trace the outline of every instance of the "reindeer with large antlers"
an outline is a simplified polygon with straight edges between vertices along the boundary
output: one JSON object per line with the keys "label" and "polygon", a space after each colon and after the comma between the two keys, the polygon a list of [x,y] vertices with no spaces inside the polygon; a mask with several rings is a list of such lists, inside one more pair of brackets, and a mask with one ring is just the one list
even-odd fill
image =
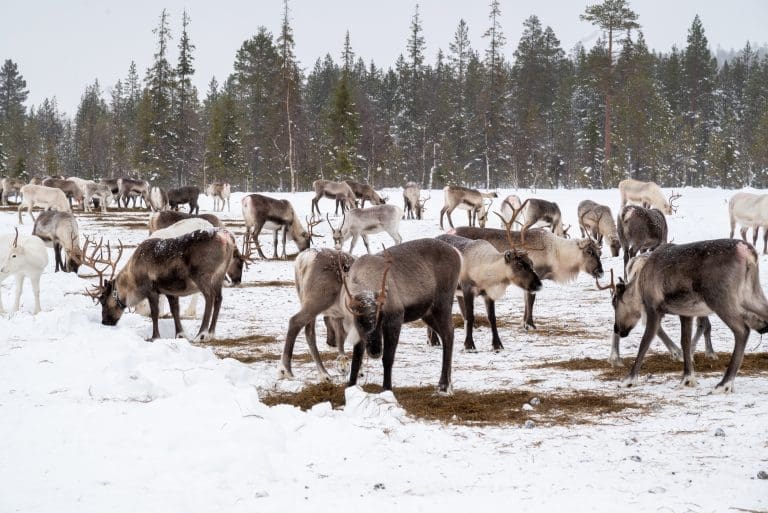
{"label": "reindeer with large antlers", "polygon": [[619,190],[621,198],[621,207],[623,207],[630,201],[641,205],[646,208],[655,208],[661,211],[666,215],[670,215],[676,212],[677,208],[673,202],[682,196],[672,192],[669,198],[665,199],[661,190],[657,184],[653,182],[645,182],[629,178],[624,180],[619,183]]}
{"label": "reindeer with large antlers", "polygon": [[273,240],[274,250],[274,259],[278,258],[278,231],[282,229],[282,242],[283,246],[282,259],[286,259],[286,240],[288,233],[296,244],[300,252],[309,248],[312,238],[321,236],[312,233],[312,229],[323,221],[321,220],[307,219],[308,228],[305,230],[291,203],[287,200],[281,200],[258,194],[251,194],[242,198],[242,211],[246,229],[244,240],[244,254],[251,241],[255,244],[257,252],[262,259],[266,259],[259,242],[258,237],[262,229],[274,230]]}
{"label": "reindeer with large antlers", "polygon": [[[102,325],[116,325],[126,308],[134,306],[144,299],[149,301],[153,327],[151,339],[160,338],[158,324],[160,295],[166,295],[173,316],[176,336],[186,336],[180,321],[179,308],[179,297],[200,291],[205,299],[205,308],[200,329],[193,342],[213,339],[222,299],[222,285],[235,249],[234,239],[230,233],[221,229],[196,230],[180,237],[168,239],[151,238],[139,244],[126,266],[113,278],[117,264],[122,254],[121,244],[117,258],[113,260],[108,245],[107,256],[103,256],[100,243],[91,253],[84,251],[84,263],[94,268],[100,276],[100,284],[90,293],[102,306]],[[112,272],[110,279],[104,280],[104,273],[111,268]]]}

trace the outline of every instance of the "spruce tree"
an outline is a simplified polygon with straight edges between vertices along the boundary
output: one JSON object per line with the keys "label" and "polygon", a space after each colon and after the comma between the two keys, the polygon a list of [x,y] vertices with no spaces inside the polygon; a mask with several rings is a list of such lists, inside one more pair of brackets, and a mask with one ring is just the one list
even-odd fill
{"label": "spruce tree", "polygon": [[24,103],[27,99],[28,93],[26,82],[18,70],[18,66],[11,59],[6,59],[0,71],[0,173],[21,176],[27,169],[26,158],[24,151],[24,135],[26,119]]}
{"label": "spruce tree", "polygon": [[197,141],[199,133],[199,121],[197,113],[197,92],[191,82],[191,78],[194,74],[193,57],[192,53],[195,47],[190,41],[188,31],[190,19],[185,9],[182,18],[182,31],[179,43],[179,55],[175,73],[177,78],[176,87],[174,116],[176,120],[175,130],[177,139],[176,164],[176,182],[178,186],[185,185],[190,181],[191,163],[196,159]]}

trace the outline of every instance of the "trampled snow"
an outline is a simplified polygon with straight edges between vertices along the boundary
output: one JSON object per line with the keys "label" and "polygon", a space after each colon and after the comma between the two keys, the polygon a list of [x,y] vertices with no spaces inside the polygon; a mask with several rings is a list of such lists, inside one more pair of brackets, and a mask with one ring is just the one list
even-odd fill
{"label": "trampled snow", "polygon": [[[43,312],[33,317],[31,288],[26,284],[20,313],[0,318],[0,512],[240,512],[327,511],[356,505],[367,511],[470,511],[497,506],[514,511],[765,511],[768,507],[768,481],[756,478],[759,471],[768,469],[768,375],[738,375],[734,394],[723,396],[709,394],[722,375],[700,375],[697,389],[677,389],[680,375],[651,375],[641,370],[639,389],[617,390],[617,382],[598,380],[592,372],[537,368],[539,363],[574,358],[608,358],[613,319],[608,292],[596,290],[592,279],[583,275],[567,286],[546,282],[533,310],[540,330],[527,332],[521,329],[522,293],[512,289],[497,305],[497,316],[515,321],[499,330],[506,350],[493,353],[488,329],[476,330],[477,354],[461,351],[464,331],[457,328],[452,387],[457,390],[527,389],[543,395],[586,389],[643,403],[647,408],[592,418],[590,424],[480,427],[447,425],[411,419],[396,401],[398,386],[437,385],[441,352],[426,345],[423,328],[404,327],[393,371],[394,393],[368,394],[356,387],[346,390],[346,408],[335,410],[323,403],[306,412],[287,406],[265,407],[258,398],[271,391],[292,391],[319,380],[312,363],[293,362],[295,380],[277,380],[277,360],[246,363],[217,357],[210,348],[171,338],[149,342],[150,319],[128,312],[116,327],[102,326],[100,310],[82,291],[92,280],[54,271],[52,258],[41,282]],[[294,287],[279,285],[293,280],[293,262],[269,261],[252,264],[242,280],[246,286],[226,289],[217,336],[232,337],[259,334],[277,338],[268,348],[279,356],[290,316],[299,308]],[[671,238],[677,243],[728,236],[727,200],[734,191],[683,188],[678,213],[668,218]],[[81,232],[135,245],[146,237],[147,213],[81,217]],[[577,233],[576,204],[586,198],[618,208],[618,191],[538,190],[534,196],[558,202],[572,234]],[[400,223],[404,240],[438,235],[442,191],[432,191],[425,220]],[[713,320],[715,350],[731,352],[734,337],[718,320]],[[309,213],[310,193],[272,195],[290,199],[303,218]],[[381,383],[381,362],[365,362],[363,383]],[[622,343],[622,356],[632,356],[643,332],[640,326]],[[17,221],[15,212],[0,212],[0,233],[11,232]],[[767,352],[766,342],[752,333],[746,352]],[[12,304],[13,279],[7,279],[0,290],[6,305]],[[371,236],[372,249],[393,244],[388,234]],[[327,225],[320,225],[318,246],[332,246]],[[233,196],[233,212],[222,216],[233,221],[241,219],[238,194]],[[622,259],[603,256],[603,267],[621,270]],[[763,288],[768,287],[767,257],[760,256]],[[173,321],[161,320],[161,335],[173,337]],[[200,320],[183,320],[187,334],[196,334]],[[400,190],[386,190],[392,204],[401,205]],[[456,210],[453,223],[466,225],[466,213]],[[267,255],[272,256],[271,236],[261,237]],[[308,352],[301,334],[294,353]],[[211,212],[212,200],[201,197],[201,209]],[[26,216],[20,232],[31,233],[32,224]],[[670,332],[678,333],[678,321],[666,319]],[[332,201],[320,200],[322,212],[333,209]],[[341,384],[345,378],[332,366],[328,369]],[[529,197],[532,191],[499,191]],[[275,286],[248,286],[260,282],[275,282]],[[656,341],[650,351],[664,351]]]}

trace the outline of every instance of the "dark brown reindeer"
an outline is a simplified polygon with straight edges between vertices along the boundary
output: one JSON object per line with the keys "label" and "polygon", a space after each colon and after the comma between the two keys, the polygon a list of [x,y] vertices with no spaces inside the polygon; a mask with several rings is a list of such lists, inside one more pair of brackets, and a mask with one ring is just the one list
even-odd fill
{"label": "dark brown reindeer", "polygon": [[[558,283],[566,283],[575,279],[580,271],[595,277],[602,277],[603,271],[600,256],[600,249],[596,242],[589,239],[566,239],[558,237],[548,230],[537,228],[526,231],[524,242],[521,236],[522,232],[468,227],[460,227],[453,231],[457,235],[476,240],[480,239],[488,241],[500,252],[515,248],[524,250],[533,263],[533,268],[541,280],[552,280]],[[526,293],[525,311],[523,325],[527,329],[536,328],[533,319],[534,294]],[[510,236],[512,240],[513,248],[510,247]]]}
{"label": "dark brown reindeer", "polygon": [[315,195],[311,203],[311,213],[313,217],[316,210],[319,217],[321,214],[318,204],[319,200],[324,197],[335,200],[336,204],[335,215],[338,215],[338,208],[341,203],[342,210],[348,210],[356,207],[356,198],[354,193],[348,184],[344,182],[336,182],[325,180],[315,180],[313,183],[313,188]]}
{"label": "dark brown reindeer", "polygon": [[189,203],[189,214],[199,214],[199,207],[198,202],[200,194],[200,190],[199,187],[193,186],[185,186],[168,190],[167,195],[169,208],[177,211],[180,204]]}
{"label": "dark brown reindeer", "polygon": [[296,338],[303,327],[308,347],[322,380],[331,381],[331,377],[325,368],[318,352],[316,341],[315,322],[318,315],[324,315],[328,334],[328,344],[337,348],[340,358],[344,358],[344,345],[343,312],[340,305],[339,296],[342,286],[342,274],[348,272],[355,259],[349,254],[329,249],[311,249],[301,252],[295,261],[295,285],[302,308],[290,318],[279,370],[280,377],[293,377],[291,361]]}
{"label": "dark brown reindeer", "polygon": [[663,245],[651,253],[644,264],[631,281],[615,284],[612,302],[615,314],[614,333],[623,338],[628,335],[645,313],[645,329],[639,346],[637,358],[621,386],[632,387],[638,384],[638,373],[646,352],[665,314],[679,315],[681,323],[681,343],[684,361],[682,386],[696,386],[696,380],[694,372],[691,336],[693,317],[716,314],[734,333],[734,350],[724,376],[714,389],[715,393],[732,392],[736,375],[742,363],[746,344],[751,328],[762,334],[768,331],[768,302],[760,285],[758,259],[755,249],[747,243],[730,239],[718,239],[679,245]]}
{"label": "dark brown reindeer", "polygon": [[102,307],[102,325],[116,325],[125,309],[136,305],[145,298],[149,301],[153,327],[151,339],[160,338],[158,327],[159,295],[166,295],[174,321],[176,337],[185,336],[180,319],[178,298],[200,291],[206,300],[202,323],[194,342],[214,339],[216,325],[222,301],[222,285],[235,248],[234,238],[225,230],[213,229],[195,231],[180,237],[169,239],[151,238],[140,243],[124,268],[113,278],[104,280],[104,273],[110,269],[112,277],[122,252],[122,244],[117,258],[113,261],[109,252],[105,258],[100,244],[89,254],[86,247],[84,253],[84,263],[94,268],[100,276],[100,285],[90,292],[91,297],[98,300]]}
{"label": "dark brown reindeer", "polygon": [[667,242],[668,230],[664,214],[656,209],[649,209],[634,205],[624,206],[617,218],[617,234],[624,253],[624,277],[627,278],[627,266],[630,259],[638,254],[648,251],[652,251],[662,244]]}
{"label": "dark brown reindeer", "polygon": [[382,253],[358,257],[351,266],[346,283],[348,287],[339,299],[344,313],[344,327],[347,334],[347,342],[354,344],[349,386],[356,384],[364,352],[375,358],[382,356],[384,374],[382,387],[386,390],[392,390],[392,368],[402,325],[421,319],[438,334],[442,342],[442,368],[438,388],[439,392],[447,393],[451,392],[451,369],[454,334],[451,309],[461,270],[461,256],[455,248],[437,239],[418,239],[394,246]]}
{"label": "dark brown reindeer", "polygon": [[255,245],[260,258],[267,259],[261,248],[258,237],[262,229],[273,230],[274,258],[278,258],[278,231],[282,230],[282,241],[283,245],[282,258],[286,259],[286,241],[288,233],[296,244],[300,252],[309,248],[313,236],[312,229],[323,221],[306,220],[309,227],[305,230],[291,203],[287,200],[281,200],[258,194],[251,194],[242,198],[242,213],[246,228],[244,243],[244,251],[252,241]]}
{"label": "dark brown reindeer", "polygon": [[357,200],[360,200],[360,208],[365,208],[365,202],[368,201],[373,205],[381,205],[385,204],[388,198],[386,197],[382,197],[376,192],[372,186],[362,183],[349,180],[343,181],[351,188]]}
{"label": "dark brown reindeer", "polygon": [[432,196],[422,199],[421,196],[421,191],[419,185],[414,182],[408,182],[404,188],[403,193],[405,218],[421,220],[423,212],[425,209],[425,204]]}
{"label": "dark brown reindeer", "polygon": [[578,211],[579,225],[582,237],[589,237],[597,241],[602,248],[603,239],[607,239],[610,250],[613,257],[617,257],[621,248],[621,243],[618,237],[616,224],[609,207],[602,205],[590,200],[584,200],[578,204]]}
{"label": "dark brown reindeer", "polygon": [[[494,198],[498,197],[495,192],[483,193],[477,190],[459,186],[447,186],[443,188],[444,194],[444,205],[440,213],[440,228],[443,229],[443,215],[447,215],[449,225],[454,228],[451,217],[451,213],[457,208],[463,209],[468,211],[468,218],[469,226],[474,226],[478,223],[481,228],[485,227],[490,206]],[[491,199],[490,203],[486,203],[485,199]]]}
{"label": "dark brown reindeer", "polygon": [[[55,272],[61,271],[77,273],[79,267],[82,263],[82,251],[79,245],[79,229],[77,221],[72,213],[48,210],[40,213],[35,222],[32,233],[48,245],[53,246],[55,261]],[[62,248],[66,256],[66,260],[62,259]]]}
{"label": "dark brown reindeer", "polygon": [[208,214],[194,215],[182,212],[166,210],[152,214],[150,217],[148,225],[150,235],[157,230],[169,227],[182,220],[192,218],[198,218],[206,220],[215,227],[222,228],[225,226],[220,219],[214,214]]}

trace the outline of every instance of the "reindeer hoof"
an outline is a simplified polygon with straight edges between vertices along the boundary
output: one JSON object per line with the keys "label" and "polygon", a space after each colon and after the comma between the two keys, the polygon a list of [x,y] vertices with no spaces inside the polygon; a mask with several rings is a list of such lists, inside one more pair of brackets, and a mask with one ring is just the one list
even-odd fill
{"label": "reindeer hoof", "polygon": [[691,375],[687,376],[684,376],[679,386],[679,388],[687,387],[691,387],[692,388],[697,386],[697,380],[695,376]]}
{"label": "reindeer hoof", "polygon": [[200,332],[192,341],[193,343],[197,343],[206,342],[213,339],[214,337],[215,336],[211,333],[207,332]]}
{"label": "reindeer hoof", "polygon": [[450,384],[446,386],[444,385],[439,385],[438,389],[437,394],[441,396],[449,396],[453,395],[453,392],[452,385]]}
{"label": "reindeer hoof", "polygon": [[705,355],[706,359],[710,360],[714,360],[714,361],[718,360],[718,356],[716,353],[712,352],[713,353],[706,353]]}
{"label": "reindeer hoof", "polygon": [[533,330],[537,329],[535,325],[532,323],[524,322],[522,325],[523,329],[527,330],[525,331]]}
{"label": "reindeer hoof", "polygon": [[612,354],[608,359],[609,364],[613,367],[615,368],[622,367],[624,366],[623,362],[619,356],[614,354]]}
{"label": "reindeer hoof", "polygon": [[619,387],[622,388],[634,388],[638,386],[638,380],[636,376],[627,376],[620,382]]}
{"label": "reindeer hoof", "polygon": [[681,350],[670,351],[670,356],[674,361],[679,362],[683,362],[684,360],[683,355]]}
{"label": "reindeer hoof", "polygon": [[716,395],[720,395],[732,393],[734,392],[734,387],[732,381],[718,384],[713,390],[712,393]]}

